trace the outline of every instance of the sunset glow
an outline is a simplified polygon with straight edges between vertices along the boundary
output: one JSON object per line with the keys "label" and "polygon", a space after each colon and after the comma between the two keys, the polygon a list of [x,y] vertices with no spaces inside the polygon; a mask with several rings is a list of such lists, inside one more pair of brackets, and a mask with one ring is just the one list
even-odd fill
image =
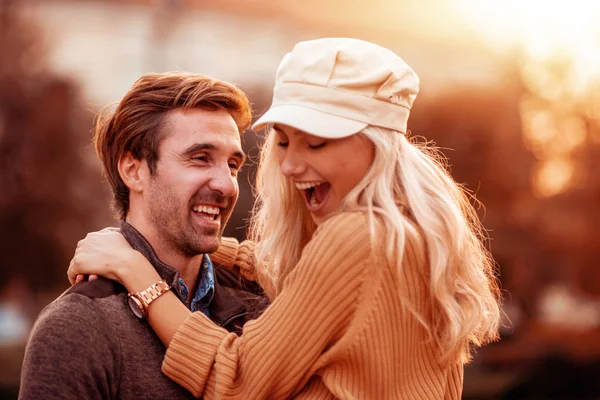
{"label": "sunset glow", "polygon": [[521,99],[521,112],[525,144],[540,161],[534,172],[533,186],[537,194],[546,197],[556,195],[568,189],[577,173],[576,165],[573,161],[574,153],[591,134],[586,126],[584,119],[600,120],[600,100],[598,94],[600,87],[600,3],[586,0],[559,1],[507,0],[500,2],[492,0],[458,0],[453,3],[458,13],[495,51],[502,52],[516,51],[520,56],[522,80],[527,91]]}
{"label": "sunset glow", "polygon": [[[568,2],[539,0],[507,0],[503,1],[489,0],[456,0],[452,3],[460,16],[471,25],[492,44],[496,46],[511,46],[517,43],[523,47],[532,58],[541,59],[555,55],[556,51],[568,53],[578,53],[582,50],[598,44],[598,35],[600,31],[600,3],[587,0],[572,0]],[[598,61],[598,54],[594,58]]]}

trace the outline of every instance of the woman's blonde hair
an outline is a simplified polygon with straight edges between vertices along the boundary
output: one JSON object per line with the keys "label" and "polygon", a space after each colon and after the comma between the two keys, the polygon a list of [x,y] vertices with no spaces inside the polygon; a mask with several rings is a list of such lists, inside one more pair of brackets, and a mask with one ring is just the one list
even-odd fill
{"label": "woman's blonde hair", "polygon": [[[496,339],[499,320],[499,292],[492,259],[484,244],[486,235],[467,192],[453,180],[445,168],[444,159],[434,146],[409,139],[396,131],[370,126],[360,133],[373,143],[375,155],[373,164],[361,182],[346,196],[341,210],[360,210],[367,213],[370,224],[372,241],[382,252],[388,264],[399,272],[403,268],[415,268],[427,285],[430,301],[429,312],[418,312],[405,296],[399,293],[407,310],[412,312],[439,348],[440,360],[469,360],[472,348]],[[250,228],[250,238],[256,242],[256,265],[264,265],[258,279],[271,299],[280,291],[286,277],[298,262],[304,247],[311,238],[316,227],[304,204],[303,196],[280,171],[276,153],[276,137],[271,129],[262,149],[256,184],[257,199]],[[418,259],[415,265],[407,265],[402,261],[407,242],[414,248]],[[381,225],[384,230],[376,229],[376,225]]]}

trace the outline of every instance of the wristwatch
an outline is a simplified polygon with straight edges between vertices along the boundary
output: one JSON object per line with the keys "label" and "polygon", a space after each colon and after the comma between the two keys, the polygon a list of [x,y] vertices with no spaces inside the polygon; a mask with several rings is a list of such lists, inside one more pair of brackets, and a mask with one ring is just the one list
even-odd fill
{"label": "wristwatch", "polygon": [[161,280],[155,283],[145,290],[135,293],[128,293],[128,302],[129,306],[136,317],[141,318],[147,317],[148,306],[159,297],[171,289],[168,284]]}

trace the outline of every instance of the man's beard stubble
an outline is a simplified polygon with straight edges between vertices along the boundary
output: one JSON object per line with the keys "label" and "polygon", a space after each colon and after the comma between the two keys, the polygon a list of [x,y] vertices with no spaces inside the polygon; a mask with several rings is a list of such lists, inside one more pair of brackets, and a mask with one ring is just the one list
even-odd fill
{"label": "man's beard stubble", "polygon": [[[149,198],[148,213],[148,219],[154,226],[163,243],[167,245],[186,257],[193,257],[200,254],[209,253],[216,250],[232,207],[232,200],[205,187],[197,192],[186,206],[185,210],[181,210],[181,202],[168,185],[156,185]],[[221,221],[220,228],[197,227],[192,221],[192,205],[204,203],[217,204],[221,206]]]}

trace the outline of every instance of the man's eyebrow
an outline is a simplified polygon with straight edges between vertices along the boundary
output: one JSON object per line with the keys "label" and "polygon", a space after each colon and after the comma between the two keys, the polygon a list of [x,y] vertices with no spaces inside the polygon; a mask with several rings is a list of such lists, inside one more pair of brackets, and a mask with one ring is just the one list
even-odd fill
{"label": "man's eyebrow", "polygon": [[[201,151],[205,150],[209,150],[213,151],[218,150],[217,146],[211,143],[195,143],[186,149],[182,154],[185,155],[189,155]],[[246,154],[242,151],[235,151],[232,156],[239,159],[242,164],[246,161]]]}
{"label": "man's eyebrow", "polygon": [[185,150],[184,150],[182,154],[187,155],[200,151],[205,150],[216,150],[217,148],[214,144],[208,143],[195,143],[189,147]]}

